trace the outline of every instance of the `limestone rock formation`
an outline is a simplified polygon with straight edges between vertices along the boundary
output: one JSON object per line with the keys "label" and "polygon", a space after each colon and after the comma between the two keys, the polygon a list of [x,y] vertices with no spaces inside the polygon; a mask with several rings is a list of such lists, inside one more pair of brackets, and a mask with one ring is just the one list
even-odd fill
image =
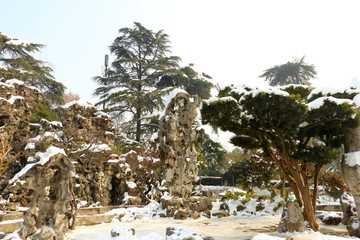
{"label": "limestone rock formation", "polygon": [[30,130],[29,121],[30,123],[30,117],[33,110],[42,99],[42,95],[40,91],[36,88],[28,86],[23,82],[19,80],[14,79],[0,82],[0,139],[13,139],[18,144],[14,144],[17,151],[22,150],[22,148],[26,142],[23,138],[25,133]]}
{"label": "limestone rock formation", "polygon": [[280,222],[278,227],[278,231],[281,232],[292,232],[296,231],[298,232],[302,232],[306,230],[306,226],[305,225],[304,220],[301,209],[298,203],[292,201],[288,201],[286,206],[283,210],[283,211]]}
{"label": "limestone rock formation", "polygon": [[212,204],[209,198],[205,197],[201,197],[179,198],[172,198],[165,197],[161,198],[161,204],[163,209],[166,209],[166,216],[169,217],[176,217],[176,219],[183,219],[183,220],[189,217],[195,218],[201,214],[199,213],[205,213],[209,212],[212,208]]}
{"label": "limestone rock formation", "polygon": [[[345,129],[345,140],[344,147],[345,153],[341,161],[341,165],[343,176],[348,187],[355,201],[356,209],[360,209],[360,184],[359,186],[360,178],[360,127],[356,128],[351,128]],[[349,234],[352,236],[360,237],[359,232],[360,234],[360,229],[356,230],[354,228],[355,224],[349,223],[356,221],[351,219],[347,226],[352,225],[348,228]],[[356,233],[359,235],[351,235]],[[351,233],[349,230],[351,228]]]}
{"label": "limestone rock formation", "polygon": [[167,188],[172,196],[176,197],[185,198],[189,197],[192,191],[193,187],[192,183],[197,180],[198,171],[197,162],[198,153],[196,147],[201,137],[197,134],[192,125],[197,114],[198,96],[191,96],[184,92],[179,92],[170,102],[167,106],[165,113],[159,120],[159,129],[158,136],[160,143],[160,156],[162,171],[163,186]]}
{"label": "limestone rock formation", "polygon": [[27,183],[28,190],[32,192],[32,196],[30,208],[24,215],[24,225],[20,232],[22,238],[39,239],[51,239],[60,240],[64,239],[64,234],[69,227],[70,219],[73,219],[75,207],[75,200],[72,192],[71,179],[74,174],[74,170],[71,162],[66,156],[63,150],[55,147],[49,147],[40,157],[39,161],[31,165],[27,165],[29,169],[25,168],[12,179],[20,178],[22,174],[28,176]]}
{"label": "limestone rock formation", "polygon": [[321,220],[324,224],[329,225],[338,225],[342,220],[342,216],[340,215],[331,214],[330,216],[330,214],[328,215],[323,217]]}
{"label": "limestone rock formation", "polygon": [[[1,142],[6,141],[11,141],[12,145],[12,151],[7,155],[6,162],[18,153],[22,153],[27,140],[29,138],[28,133],[30,129],[29,121],[32,112],[40,101],[42,100],[42,93],[36,88],[28,86],[22,81],[14,79],[5,81],[0,79],[0,138]],[[8,167],[2,176],[4,178],[0,180],[0,192],[5,188],[9,179],[23,166],[25,161],[24,157],[19,157],[17,161],[8,166]]]}
{"label": "limestone rock formation", "polygon": [[340,204],[343,214],[342,224],[347,225],[351,217],[356,215],[355,205],[354,200],[352,196],[346,192],[344,192],[341,197],[340,200]]}
{"label": "limestone rock formation", "polygon": [[350,236],[352,236],[359,237],[360,235],[360,222],[358,218],[354,216],[352,216],[349,221],[347,225],[346,226],[348,232]]}

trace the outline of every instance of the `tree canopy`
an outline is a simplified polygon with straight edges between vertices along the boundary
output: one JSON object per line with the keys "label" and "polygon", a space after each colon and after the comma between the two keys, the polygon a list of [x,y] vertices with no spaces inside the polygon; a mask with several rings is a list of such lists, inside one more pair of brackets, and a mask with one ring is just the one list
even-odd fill
{"label": "tree canopy", "polygon": [[317,73],[314,65],[305,63],[305,55],[300,59],[296,59],[292,62],[288,62],[285,64],[279,65],[275,65],[275,66],[264,71],[264,73],[259,77],[265,78],[266,82],[267,80],[271,86],[277,86],[291,84],[309,84],[309,80],[310,80],[316,77]]}
{"label": "tree canopy", "polygon": [[211,89],[214,85],[209,81],[213,78],[205,73],[199,73],[194,70],[194,64],[189,64],[188,66],[182,67],[171,75],[167,75],[163,76],[157,84],[157,87],[161,88],[170,87],[175,87],[183,89],[191,95],[197,95],[201,99],[207,99],[211,97]]}
{"label": "tree canopy", "polygon": [[[93,79],[101,86],[95,90],[94,95],[99,96],[100,100],[96,105],[103,105],[105,111],[110,112],[115,116],[124,117],[123,120],[127,123],[126,134],[133,137],[136,141],[140,141],[142,134],[152,124],[148,124],[153,116],[154,111],[163,106],[162,97],[166,91],[156,88],[156,84],[162,76],[176,71],[180,58],[176,56],[170,56],[169,36],[161,30],[157,32],[147,29],[139,23],[135,22],[133,28],[120,28],[119,35],[110,46],[110,51],[115,58],[106,72],[106,76],[98,76]],[[129,121],[125,120],[128,115]],[[130,126],[136,126],[132,129]]]}
{"label": "tree canopy", "polygon": [[32,86],[39,88],[44,94],[46,99],[52,104],[63,104],[63,94],[66,87],[61,83],[57,82],[52,74],[52,70],[48,65],[32,56],[32,54],[39,52],[45,45],[26,42],[21,40],[4,35],[0,31],[0,78],[7,79],[15,78],[23,81]]}
{"label": "tree canopy", "polygon": [[[316,196],[317,190],[317,181],[321,167],[329,162],[337,156],[339,147],[343,144],[344,138],[343,129],[349,127],[357,127],[360,119],[355,101],[360,97],[359,92],[349,89],[335,93],[325,90],[313,89],[307,86],[288,85],[281,87],[271,87],[263,89],[253,89],[245,86],[237,88],[230,86],[220,90],[217,101],[204,101],[201,111],[203,124],[210,124],[224,131],[230,131],[237,135],[230,140],[234,145],[248,149],[260,149],[278,165],[298,200],[300,205],[304,207],[304,215],[313,230],[317,230],[318,226],[315,219]],[[314,182],[314,191],[311,195],[310,185]]]}

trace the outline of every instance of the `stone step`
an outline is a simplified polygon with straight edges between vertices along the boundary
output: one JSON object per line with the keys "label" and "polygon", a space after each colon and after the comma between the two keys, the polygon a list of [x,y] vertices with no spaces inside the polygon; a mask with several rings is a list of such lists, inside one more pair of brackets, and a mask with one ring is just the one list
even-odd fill
{"label": "stone step", "polygon": [[83,226],[94,225],[104,223],[109,223],[113,220],[112,219],[116,217],[116,214],[110,214],[112,215],[106,214],[96,214],[98,215],[78,216],[76,217],[75,226]]}
{"label": "stone step", "polygon": [[339,205],[317,205],[316,208],[316,210],[321,211],[342,211],[341,206]]}
{"label": "stone step", "polygon": [[12,220],[18,219],[22,219],[23,217],[23,212],[8,212],[4,214],[0,214],[0,222]]}
{"label": "stone step", "polygon": [[107,212],[113,209],[124,208],[136,207],[140,208],[145,207],[142,205],[125,205],[121,206],[110,206],[102,207],[84,208],[79,208],[77,211],[77,215],[93,215],[102,214]]}
{"label": "stone step", "polygon": [[11,233],[17,230],[23,226],[23,219],[18,219],[14,220],[4,221],[0,223],[0,232],[6,233]]}

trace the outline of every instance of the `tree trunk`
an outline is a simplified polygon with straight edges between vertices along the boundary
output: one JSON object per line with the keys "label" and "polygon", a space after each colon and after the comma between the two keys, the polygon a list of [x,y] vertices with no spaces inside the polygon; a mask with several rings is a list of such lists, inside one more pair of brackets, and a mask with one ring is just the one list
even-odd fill
{"label": "tree trunk", "polygon": [[141,117],[141,110],[142,109],[138,108],[136,114],[137,119],[136,120],[136,141],[139,142],[140,142],[141,138],[141,119],[140,121]]}
{"label": "tree trunk", "polygon": [[315,231],[317,231],[319,230],[319,226],[316,221],[316,214],[314,206],[315,204],[312,202],[311,191],[309,187],[310,186],[305,186],[304,188],[300,190],[302,197],[302,198],[304,205],[303,204],[304,209],[303,214],[304,214],[304,218],[309,224],[311,229]]}
{"label": "tree trunk", "polygon": [[[356,128],[349,128],[345,129],[345,138],[344,147],[345,153],[341,161],[341,165],[343,176],[350,191],[354,198],[355,203],[357,212],[359,212],[360,206],[360,184],[359,186],[360,178],[360,166],[357,164],[353,166],[349,166],[346,161],[346,154],[348,153],[360,151],[360,127]],[[360,165],[360,162],[360,158],[358,161]]]}
{"label": "tree trunk", "polygon": [[291,180],[291,179],[287,172],[283,172],[285,178],[288,182],[290,186],[290,187],[294,193],[296,198],[298,201],[300,207],[303,207],[303,212],[304,218],[309,224],[312,230],[317,231],[318,231],[319,227],[316,221],[316,213],[315,211],[316,203],[317,202],[313,203],[311,193],[310,185],[302,180],[305,179],[301,174],[301,173],[297,171],[293,171],[293,174],[294,180]]}

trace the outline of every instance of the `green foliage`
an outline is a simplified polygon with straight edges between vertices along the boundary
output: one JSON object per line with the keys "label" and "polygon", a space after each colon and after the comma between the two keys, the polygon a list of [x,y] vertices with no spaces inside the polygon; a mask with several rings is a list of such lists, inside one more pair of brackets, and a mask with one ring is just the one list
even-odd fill
{"label": "green foliage", "polygon": [[32,113],[31,117],[30,118],[30,122],[35,123],[39,123],[41,119],[45,119],[51,121],[59,121],[59,116],[58,112],[54,109],[51,109],[48,102],[44,99],[43,99],[41,103],[39,103]]}
{"label": "green foliage", "polygon": [[277,65],[264,71],[264,72],[260,77],[266,78],[264,79],[269,82],[271,86],[275,86],[291,84],[308,84],[309,80],[315,78],[317,73],[314,65],[305,63],[305,56],[300,59],[296,59],[292,62],[288,62],[282,65]]}
{"label": "green foliage", "polygon": [[201,159],[204,164],[203,167],[204,167],[201,171],[201,175],[210,176],[220,176],[225,172],[227,167],[226,162],[225,156],[227,152],[223,148],[220,143],[215,142],[209,138],[209,137],[206,133],[204,139],[200,147],[201,156]]}
{"label": "green foliage", "polygon": [[8,37],[0,32],[0,78],[9,79],[15,78],[23,81],[29,85],[37,87],[43,92],[46,99],[49,103],[49,105],[59,105],[63,104],[63,95],[65,87],[62,83],[55,81],[52,72],[53,70],[43,62],[34,58],[32,54],[39,52],[45,45],[25,42],[15,38]]}
{"label": "green foliage", "polygon": [[242,211],[246,209],[247,208],[243,205],[241,204],[237,206],[237,211]]}
{"label": "green foliage", "polygon": [[236,162],[232,165],[230,167],[226,175],[230,175],[235,177],[236,182],[241,185],[243,189],[251,190],[255,187],[263,184],[268,185],[269,181],[274,178],[277,174],[277,170],[276,166],[274,162],[264,157],[261,152],[257,152],[249,155],[245,155],[245,158],[241,160]]}
{"label": "green foliage", "polygon": [[[322,166],[330,162],[338,156],[340,147],[344,140],[344,129],[358,127],[360,120],[359,109],[350,99],[339,99],[334,96],[323,96],[313,99],[312,95],[323,92],[315,89],[310,92],[308,86],[298,86],[270,87],[266,89],[251,89],[244,87],[235,88],[230,86],[220,93],[216,101],[203,102],[201,113],[203,124],[209,124],[224,131],[229,131],[235,134],[231,142],[237,146],[249,149],[261,149],[265,157],[274,161],[281,170],[299,202],[300,206],[304,207],[306,211],[313,213],[313,215],[308,215],[306,220],[315,231],[317,228],[314,209],[316,203],[311,197],[310,181],[315,181]],[[242,175],[251,174],[245,171]],[[350,97],[355,95],[352,91]],[[298,186],[305,186],[304,189]]]}
{"label": "green foliage", "polygon": [[170,87],[175,87],[183,89],[191,95],[198,95],[200,99],[207,99],[211,97],[211,93],[210,92],[213,85],[210,81],[212,78],[208,75],[204,73],[198,74],[193,68],[195,64],[189,64],[189,66],[183,67],[178,70],[178,71],[171,75],[167,75],[163,76],[159,82],[157,83],[157,87],[161,88]]}
{"label": "green foliage", "polygon": [[259,202],[256,206],[256,212],[261,211],[265,209],[265,205],[261,202]]}
{"label": "green foliage", "polygon": [[343,192],[347,190],[347,188],[346,184],[344,180],[338,173],[329,171],[321,170],[319,176],[319,185],[325,186],[325,190],[328,194],[336,199],[339,199],[343,193]]}
{"label": "green foliage", "polygon": [[278,202],[278,203],[273,209],[274,212],[276,212],[281,208],[285,207],[286,205],[285,201],[282,201]]}
{"label": "green foliage", "polygon": [[174,56],[168,56],[170,45],[169,36],[162,31],[154,32],[135,22],[133,28],[120,28],[119,35],[110,46],[110,51],[114,56],[114,60],[104,76],[98,76],[93,78],[100,86],[94,91],[94,95],[99,96],[101,100],[96,105],[105,107],[104,111],[110,112],[115,116],[122,117],[126,114],[130,114],[131,120],[124,122],[121,131],[128,135],[128,137],[137,141],[142,140],[142,135],[152,127],[151,121],[154,111],[163,108],[162,96],[167,92],[155,87],[155,85],[163,75],[175,72],[178,67],[178,62],[181,58]]}
{"label": "green foliage", "polygon": [[234,195],[231,191],[227,191],[225,195],[225,199],[230,200],[238,200],[239,196],[240,195]]}

